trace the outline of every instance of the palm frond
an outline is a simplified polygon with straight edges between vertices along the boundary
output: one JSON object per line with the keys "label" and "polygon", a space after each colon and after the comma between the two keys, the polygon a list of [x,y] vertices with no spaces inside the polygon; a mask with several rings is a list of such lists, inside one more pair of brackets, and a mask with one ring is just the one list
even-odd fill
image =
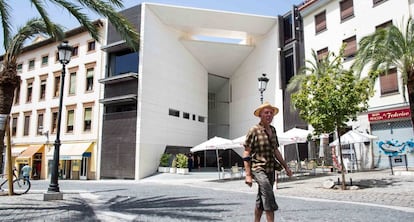
{"label": "palm frond", "polygon": [[106,17],[114,26],[119,33],[125,40],[128,45],[134,50],[138,50],[139,46],[139,35],[137,31],[133,25],[123,16],[117,12],[110,4],[105,1],[97,0],[78,0],[83,5],[84,5],[98,14]]}
{"label": "palm frond", "polygon": [[11,31],[10,12],[10,7],[5,0],[0,0],[0,13],[1,21],[3,32],[3,46],[5,49],[7,45],[11,38]]}
{"label": "palm frond", "polygon": [[[16,61],[17,57],[21,52],[25,41],[39,34],[49,35],[49,31],[47,26],[43,19],[39,18],[35,18],[28,21],[25,25],[18,29],[17,34],[12,39],[6,49],[4,60],[5,63],[12,63]],[[53,24],[52,28],[53,38],[57,40],[63,39],[64,33],[62,27]]]}

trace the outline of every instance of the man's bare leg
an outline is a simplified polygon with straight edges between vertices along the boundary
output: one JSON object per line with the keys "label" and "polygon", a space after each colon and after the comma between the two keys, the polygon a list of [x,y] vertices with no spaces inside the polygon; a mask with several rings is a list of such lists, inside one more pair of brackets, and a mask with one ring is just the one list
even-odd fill
{"label": "man's bare leg", "polygon": [[254,221],[256,222],[260,222],[263,211],[260,209],[256,207],[255,210],[255,220]]}
{"label": "man's bare leg", "polygon": [[274,222],[274,211],[265,211],[266,215],[267,222]]}

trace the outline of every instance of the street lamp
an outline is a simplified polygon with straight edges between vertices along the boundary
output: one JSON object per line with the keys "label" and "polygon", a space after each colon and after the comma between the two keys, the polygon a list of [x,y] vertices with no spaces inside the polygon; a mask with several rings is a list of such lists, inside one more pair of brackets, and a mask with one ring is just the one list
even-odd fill
{"label": "street lamp", "polygon": [[61,146],[60,137],[61,119],[63,96],[64,91],[65,71],[65,67],[70,61],[73,49],[73,47],[68,44],[68,41],[63,41],[58,47],[58,59],[62,66],[62,70],[60,79],[61,83],[60,86],[59,103],[59,107],[57,119],[56,138],[54,145],[54,151],[52,167],[50,184],[47,192],[44,197],[44,200],[52,200],[63,199],[63,195],[60,192],[58,182],[58,172],[59,158],[60,144]]}
{"label": "street lamp", "polygon": [[261,77],[258,78],[258,89],[260,93],[261,97],[260,98],[262,105],[263,103],[263,92],[266,90],[267,84],[269,80],[268,78],[267,78],[265,73],[263,73]]}

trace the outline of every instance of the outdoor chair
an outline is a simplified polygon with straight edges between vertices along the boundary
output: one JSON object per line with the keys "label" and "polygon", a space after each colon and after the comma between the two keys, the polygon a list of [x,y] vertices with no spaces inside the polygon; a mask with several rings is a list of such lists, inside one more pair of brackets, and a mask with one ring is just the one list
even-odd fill
{"label": "outdoor chair", "polygon": [[221,174],[220,178],[223,179],[227,178],[226,177],[226,174],[229,175],[230,179],[232,177],[232,173],[231,169],[226,169],[223,167],[221,167]]}

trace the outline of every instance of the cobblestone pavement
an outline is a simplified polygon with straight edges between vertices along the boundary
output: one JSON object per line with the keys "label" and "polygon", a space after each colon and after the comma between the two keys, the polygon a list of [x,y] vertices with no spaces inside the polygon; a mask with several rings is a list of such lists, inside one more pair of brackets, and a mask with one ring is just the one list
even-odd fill
{"label": "cobblestone pavement", "polygon": [[[64,193],[64,199],[59,201],[43,201],[43,194],[48,185],[48,181],[33,181],[33,186],[29,193],[21,196],[0,196],[0,221],[167,221],[201,221],[251,221],[252,217],[250,210],[257,190],[256,184],[251,188],[244,184],[244,178],[218,180],[218,173],[208,172],[196,172],[189,175],[181,175],[164,173],[155,175],[139,181],[122,180],[104,181],[61,181],[60,186]],[[280,181],[276,190],[277,200],[282,209],[276,212],[277,217],[284,221],[330,221],[342,214],[340,221],[372,221],[372,215],[378,215],[377,221],[410,221],[414,214],[414,176],[413,171],[406,175],[401,172],[391,176],[389,170],[378,171],[362,172],[346,174],[348,184],[351,177],[354,185],[359,185],[361,189],[353,190],[328,189],[322,188],[322,182],[329,180],[336,181],[340,174],[334,173],[322,176],[298,176]],[[159,189],[164,189],[168,184],[171,189],[158,194]],[[337,203],[345,203],[338,207]]]}
{"label": "cobblestone pavement", "polygon": [[[321,174],[314,176],[310,175],[296,176],[280,180],[275,193],[277,196],[292,197],[311,198],[331,200],[374,204],[391,206],[409,208],[414,208],[414,171],[404,172],[406,171],[398,171],[392,176],[390,170],[376,170],[378,171],[357,172],[345,174],[345,180],[349,186],[351,179],[354,186],[360,188],[355,190],[342,190],[335,186],[336,189],[327,189],[322,186],[323,182],[330,180],[336,183],[342,175],[338,173]],[[223,179],[225,180],[188,179],[171,179],[174,178],[179,178],[180,175],[164,175],[160,174],[143,180],[144,181],[151,181],[160,183],[177,184],[182,184],[190,186],[203,187],[214,189],[226,189],[234,191],[256,193],[256,187],[250,188],[244,184],[244,179],[235,180]]]}

